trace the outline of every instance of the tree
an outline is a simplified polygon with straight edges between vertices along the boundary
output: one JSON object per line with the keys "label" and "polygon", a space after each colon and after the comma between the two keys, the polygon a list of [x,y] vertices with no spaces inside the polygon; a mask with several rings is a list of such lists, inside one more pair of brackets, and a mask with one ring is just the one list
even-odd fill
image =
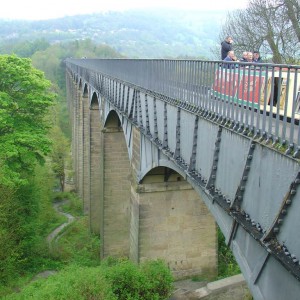
{"label": "tree", "polygon": [[297,38],[299,27],[299,4],[297,0],[250,0],[246,9],[235,11],[229,14],[221,32],[222,38],[227,35],[233,36],[235,43],[234,48],[239,55],[244,51],[260,50],[265,57],[271,56],[274,63],[296,63],[299,59],[299,44],[300,40]]}
{"label": "tree", "polygon": [[33,68],[29,59],[23,59],[16,56],[6,56],[0,56],[0,160],[0,167],[5,175],[0,178],[0,184],[18,184],[23,180],[22,175],[23,172],[32,171],[36,162],[43,162],[45,154],[49,152],[50,148],[50,142],[47,137],[49,127],[45,117],[50,106],[53,105],[54,95],[50,90],[50,82],[44,78],[43,73]]}
{"label": "tree", "polygon": [[69,143],[65,136],[61,130],[58,126],[54,126],[51,132],[52,141],[53,140],[54,142],[52,148],[51,157],[51,161],[52,169],[57,178],[59,179],[60,189],[63,193],[64,189],[65,181],[65,175],[66,163],[69,151]]}
{"label": "tree", "polygon": [[50,89],[50,82],[45,79],[43,73],[33,68],[29,59],[6,55],[0,57],[0,178],[0,283],[5,282],[18,273],[24,270],[24,265],[31,266],[33,261],[29,259],[35,255],[38,238],[38,228],[37,224],[42,188],[38,184],[38,179],[35,175],[37,164],[44,161],[44,156],[50,151],[50,142],[47,137],[49,126],[46,117],[49,107],[53,104],[54,96]]}

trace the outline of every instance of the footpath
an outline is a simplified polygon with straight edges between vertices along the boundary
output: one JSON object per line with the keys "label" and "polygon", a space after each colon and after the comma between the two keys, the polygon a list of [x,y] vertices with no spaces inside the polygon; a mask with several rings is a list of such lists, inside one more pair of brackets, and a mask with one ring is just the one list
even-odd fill
{"label": "footpath", "polygon": [[[73,222],[74,222],[75,218],[75,217],[70,214],[63,212],[61,208],[68,200],[62,200],[64,201],[60,201],[53,204],[54,209],[60,214],[64,215],[67,219],[67,221],[56,228],[47,236],[47,241],[50,253],[51,252],[53,252],[54,246],[54,245],[59,239],[63,234],[62,232],[66,226],[67,226]],[[41,278],[46,278],[58,272],[54,270],[46,270],[42,272],[41,272],[34,276],[32,280],[30,281],[34,281]]]}

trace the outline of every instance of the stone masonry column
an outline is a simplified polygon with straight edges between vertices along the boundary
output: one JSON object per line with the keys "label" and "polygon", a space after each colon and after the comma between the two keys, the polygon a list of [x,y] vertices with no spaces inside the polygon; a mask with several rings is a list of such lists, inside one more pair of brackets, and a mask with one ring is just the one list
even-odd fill
{"label": "stone masonry column", "polygon": [[84,214],[86,214],[90,215],[90,118],[89,111],[90,113],[88,95],[84,95],[82,99],[83,117],[83,155],[82,153],[83,159],[83,179],[82,177],[83,185],[83,208]]}
{"label": "stone masonry column", "polygon": [[101,162],[101,132],[102,128],[100,120],[100,115],[98,101],[92,101],[90,109],[90,219],[90,228],[91,232],[98,234],[100,233],[101,219]]}
{"label": "stone masonry column", "polygon": [[101,255],[102,257],[111,256],[129,256],[129,236],[130,214],[130,179],[131,175],[129,157],[126,142],[122,128],[108,123],[103,131],[103,150],[104,154],[103,158],[104,162],[104,166],[103,170],[104,174],[104,192],[103,215],[103,228],[101,236],[102,244]]}
{"label": "stone masonry column", "polygon": [[73,119],[72,136],[72,150],[74,177],[74,183],[76,191],[78,190],[78,160],[77,162],[78,154],[78,146],[77,148],[78,142],[78,96],[78,92],[77,87],[75,82],[74,81],[74,85],[75,90],[74,95],[73,112],[72,110],[73,115]]}
{"label": "stone masonry column", "polygon": [[78,142],[77,151],[78,155],[77,156],[78,162],[78,166],[77,171],[78,169],[78,174],[77,179],[78,177],[78,184],[77,182],[78,188],[78,194],[82,199],[83,197],[83,101],[82,92],[78,93]]}
{"label": "stone masonry column", "polygon": [[149,259],[163,258],[167,263],[176,279],[200,275],[207,278],[215,276],[217,271],[217,243],[216,228],[214,220],[208,211],[204,203],[199,196],[186,181],[173,182],[151,182],[139,185],[137,189],[132,189],[131,234],[131,241],[130,256],[134,261],[139,262]]}

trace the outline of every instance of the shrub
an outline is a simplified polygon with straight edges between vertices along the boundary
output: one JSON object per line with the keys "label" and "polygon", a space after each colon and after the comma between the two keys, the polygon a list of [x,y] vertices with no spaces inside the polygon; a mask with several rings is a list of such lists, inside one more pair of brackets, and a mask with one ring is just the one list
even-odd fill
{"label": "shrub", "polygon": [[7,296],[7,300],[29,299],[36,300],[46,299],[51,300],[84,300],[88,299],[107,300],[117,300],[108,281],[104,277],[99,267],[90,268],[84,267],[79,267],[74,265],[46,279],[48,280],[43,279],[32,283],[20,293]]}
{"label": "shrub", "polygon": [[139,266],[126,259],[115,260],[109,257],[102,265],[105,270],[105,276],[111,284],[114,293],[119,300],[159,300],[164,299],[171,294],[173,278],[170,271],[165,263],[161,260],[153,261],[147,261]]}
{"label": "shrub", "polygon": [[158,260],[154,261],[148,261],[144,262],[141,266],[141,270],[144,274],[148,283],[149,287],[150,295],[154,295],[152,299],[166,299],[170,294],[172,290],[173,286],[173,277],[165,262],[162,260]]}

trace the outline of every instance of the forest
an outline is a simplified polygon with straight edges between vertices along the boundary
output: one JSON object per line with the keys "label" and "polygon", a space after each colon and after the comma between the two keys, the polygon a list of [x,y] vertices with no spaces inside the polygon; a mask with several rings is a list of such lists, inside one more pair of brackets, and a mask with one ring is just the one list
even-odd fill
{"label": "forest", "polygon": [[15,45],[21,42],[26,43],[26,41],[32,43],[36,40],[43,40],[51,44],[62,42],[66,42],[76,40],[89,39],[98,44],[104,44],[108,45],[124,56],[132,58],[146,58],[205,57],[210,58],[210,48],[216,46],[216,41],[218,29],[222,21],[225,17],[225,11],[196,12],[190,11],[183,12],[174,10],[150,11],[138,11],[110,12],[99,14],[66,17],[54,20],[34,21],[14,21],[0,20],[0,52],[12,51],[15,53],[22,50],[23,52],[30,51],[31,46],[23,44],[20,49]]}

